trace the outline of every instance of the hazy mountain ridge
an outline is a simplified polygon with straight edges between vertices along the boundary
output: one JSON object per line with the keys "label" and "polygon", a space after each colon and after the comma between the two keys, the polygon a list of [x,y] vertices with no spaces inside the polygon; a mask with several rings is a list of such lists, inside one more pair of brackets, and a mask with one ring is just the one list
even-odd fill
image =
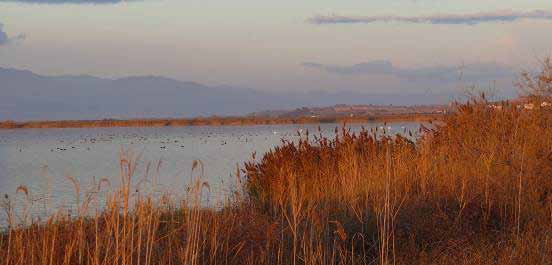
{"label": "hazy mountain ridge", "polygon": [[132,76],[115,79],[110,79],[84,75],[46,76],[23,70],[0,68],[0,120],[59,120],[63,119],[144,118],[182,117],[243,115],[264,110],[279,109],[291,109],[303,106],[332,106],[336,104],[385,104],[405,105],[438,103],[445,104],[451,97],[452,93],[430,94],[368,94],[346,91],[328,92],[274,93],[230,86],[208,86],[198,83],[181,81],[159,76]]}

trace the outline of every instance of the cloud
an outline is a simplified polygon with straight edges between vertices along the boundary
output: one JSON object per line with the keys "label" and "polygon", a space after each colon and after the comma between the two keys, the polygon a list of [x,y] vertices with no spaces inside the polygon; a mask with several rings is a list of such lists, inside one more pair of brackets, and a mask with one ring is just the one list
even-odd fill
{"label": "cloud", "polygon": [[114,4],[118,3],[135,1],[137,0],[0,0],[0,3],[4,2],[34,4]]}
{"label": "cloud", "polygon": [[488,81],[498,79],[510,78],[515,77],[516,73],[510,68],[493,63],[481,63],[458,66],[444,66],[411,68],[402,68],[394,66],[391,62],[384,60],[377,60],[346,66],[328,65],[312,62],[305,62],[301,64],[303,67],[320,70],[327,73],[339,75],[385,75],[397,77],[401,80],[409,82],[416,81],[424,82],[428,81],[451,82],[455,82],[459,80],[472,81]]}
{"label": "cloud", "polygon": [[5,31],[3,31],[3,25],[4,24],[0,23],[0,46],[4,45],[21,40],[25,39],[25,35],[21,34],[14,37],[9,37]]}
{"label": "cloud", "polygon": [[329,15],[317,15],[308,19],[308,22],[319,25],[326,24],[368,24],[378,22],[396,22],[420,24],[447,24],[454,25],[458,24],[473,25],[490,22],[511,22],[523,19],[531,19],[552,20],[552,11],[546,10],[520,11],[513,11],[508,11],[483,12],[468,14],[440,14],[424,16],[396,16],[392,15],[388,16],[351,16]]}

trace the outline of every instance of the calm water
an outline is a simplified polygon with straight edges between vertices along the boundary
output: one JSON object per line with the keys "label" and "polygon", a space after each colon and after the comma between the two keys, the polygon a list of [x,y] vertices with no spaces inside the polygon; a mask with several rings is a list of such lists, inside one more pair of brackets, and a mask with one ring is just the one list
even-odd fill
{"label": "calm water", "polygon": [[[183,194],[190,181],[193,161],[200,160],[204,166],[203,178],[208,182],[211,188],[206,199],[209,204],[220,202],[235,186],[235,168],[252,159],[251,154],[256,151],[258,159],[264,153],[280,143],[282,139],[298,140],[297,132],[301,130],[314,132],[318,131],[318,125],[258,125],[256,126],[207,126],[185,127],[135,128],[112,128],[0,130],[0,195],[9,197],[16,207],[20,219],[26,213],[35,217],[51,214],[54,209],[74,208],[76,200],[74,184],[69,180],[68,175],[77,179],[81,187],[81,196],[96,186],[93,182],[105,177],[113,188],[120,184],[119,169],[119,157],[121,150],[129,150],[139,156],[136,173],[132,183],[147,183],[150,190],[161,193]],[[417,131],[420,126],[417,122],[390,123],[386,127],[392,133],[401,133],[405,130]],[[332,137],[337,124],[324,124],[320,126],[324,135]],[[362,127],[369,128],[385,126],[377,123],[348,125],[352,131],[359,131]],[[28,199],[22,192],[16,193],[17,187],[24,185],[30,190]],[[6,215],[0,212],[0,223],[6,222]],[[146,168],[149,163],[151,167],[146,175]]]}

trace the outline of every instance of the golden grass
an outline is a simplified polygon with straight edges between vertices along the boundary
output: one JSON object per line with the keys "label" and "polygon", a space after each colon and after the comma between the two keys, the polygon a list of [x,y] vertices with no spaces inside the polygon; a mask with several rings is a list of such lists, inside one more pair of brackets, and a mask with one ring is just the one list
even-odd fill
{"label": "golden grass", "polygon": [[[201,208],[200,198],[210,187],[197,176],[202,164],[194,163],[195,172],[185,200],[177,201],[167,195],[158,199],[134,191],[131,179],[134,173],[134,160],[127,155],[121,158],[122,187],[108,197],[105,208],[91,215],[85,215],[94,198],[80,201],[79,216],[71,218],[61,212],[44,222],[21,226],[12,223],[0,237],[0,263],[5,264],[552,264],[552,110],[545,107],[527,111],[505,102],[501,110],[492,109],[483,99],[459,106],[456,111],[424,131],[423,136],[415,141],[402,136],[367,130],[354,134],[344,129],[337,131],[335,140],[308,134],[298,142],[286,142],[264,155],[260,161],[247,163],[242,171],[237,173],[238,183],[244,186],[220,209]],[[9,216],[11,207],[7,197],[5,202]]]}
{"label": "golden grass", "polygon": [[[355,258],[365,262],[378,260],[383,264],[394,262],[409,264],[425,259],[429,262],[470,264],[477,263],[491,263],[497,259],[506,259],[501,264],[543,264],[551,260],[552,236],[552,113],[548,110],[523,111],[508,105],[501,111],[492,110],[482,103],[462,105],[457,113],[449,116],[415,143],[401,136],[379,138],[375,132],[363,131],[359,135],[343,130],[334,141],[319,137],[312,145],[308,138],[298,144],[287,143],[264,156],[260,163],[248,163],[247,168],[249,179],[247,188],[251,200],[270,216],[276,219],[283,215],[291,231],[289,244],[309,242],[326,243],[325,252],[330,253],[339,247],[332,239],[345,241],[345,261]],[[511,252],[478,254],[479,251],[495,251],[511,246]],[[300,227],[299,239],[295,238],[296,226]]]}

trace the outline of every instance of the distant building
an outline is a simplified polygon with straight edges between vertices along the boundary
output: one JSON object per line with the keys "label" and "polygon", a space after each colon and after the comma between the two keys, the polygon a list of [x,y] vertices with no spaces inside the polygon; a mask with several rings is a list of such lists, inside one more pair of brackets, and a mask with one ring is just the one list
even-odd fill
{"label": "distant building", "polygon": [[543,108],[547,108],[552,107],[552,98],[548,97],[541,98],[537,98],[533,99],[529,97],[520,97],[518,98],[510,101],[511,103],[516,104],[517,108],[519,109],[532,110],[539,107]]}
{"label": "distant building", "polygon": [[503,106],[501,105],[490,105],[490,107],[496,110],[502,110],[503,108]]}

